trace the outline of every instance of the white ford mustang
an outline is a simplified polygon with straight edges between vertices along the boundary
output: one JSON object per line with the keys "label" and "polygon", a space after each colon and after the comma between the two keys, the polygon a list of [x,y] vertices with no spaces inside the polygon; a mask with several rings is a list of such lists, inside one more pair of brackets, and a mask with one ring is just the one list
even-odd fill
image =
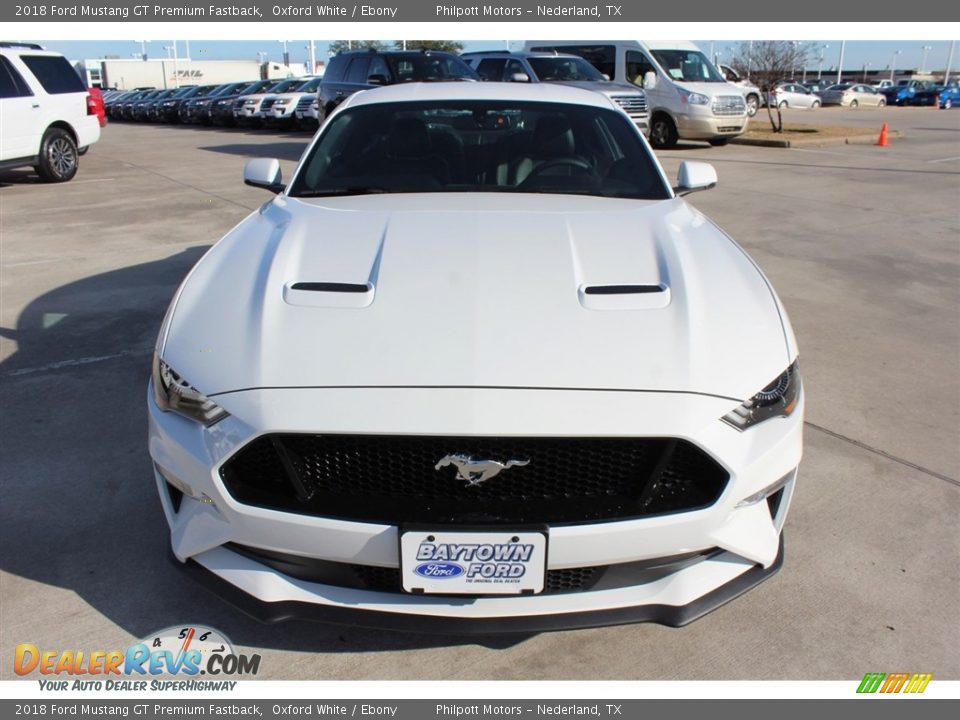
{"label": "white ford mustang", "polygon": [[149,447],[176,560],[238,605],[263,621],[296,617],[450,633],[531,631],[647,620],[682,626],[775,573],[782,560],[781,533],[801,456],[803,400],[795,340],[785,313],[767,279],[735,242],[677,195],[715,185],[716,171],[705,163],[683,162],[673,189],[641,134],[627,116],[598,93],[546,85],[442,83],[387,87],[356,94],[331,115],[284,186],[276,159],[249,161],[244,180],[277,193],[214,246],[189,274],[170,306],[159,336],[149,394]]}

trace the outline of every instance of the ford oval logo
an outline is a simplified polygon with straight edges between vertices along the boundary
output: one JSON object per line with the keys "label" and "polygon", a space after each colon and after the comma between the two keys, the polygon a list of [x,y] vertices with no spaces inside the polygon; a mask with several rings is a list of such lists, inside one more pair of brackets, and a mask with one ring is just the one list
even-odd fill
{"label": "ford oval logo", "polygon": [[430,563],[422,563],[415,568],[415,573],[424,578],[437,579],[445,579],[454,578],[464,573],[464,568],[458,564],[454,563],[440,562],[432,562]]}

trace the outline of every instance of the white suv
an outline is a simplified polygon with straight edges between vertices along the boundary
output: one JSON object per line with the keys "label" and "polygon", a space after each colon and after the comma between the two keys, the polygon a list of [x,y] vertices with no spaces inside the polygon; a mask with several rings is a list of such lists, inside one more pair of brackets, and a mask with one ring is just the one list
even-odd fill
{"label": "white suv", "polygon": [[0,42],[0,169],[33,166],[43,181],[62,182],[72,179],[78,168],[80,147],[85,148],[100,139],[99,119],[88,106],[88,92],[84,83],[69,62],[59,53],[47,51],[35,44]]}

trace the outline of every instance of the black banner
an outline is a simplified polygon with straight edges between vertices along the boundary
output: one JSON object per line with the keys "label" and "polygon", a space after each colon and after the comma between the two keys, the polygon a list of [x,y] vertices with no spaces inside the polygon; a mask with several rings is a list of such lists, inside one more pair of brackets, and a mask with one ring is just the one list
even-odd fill
{"label": "black banner", "polygon": [[374,0],[366,3],[295,0],[154,0],[147,2],[120,0],[83,2],[64,1],[5,4],[0,8],[0,21],[61,22],[244,22],[286,21],[307,22],[666,22],[697,21],[701,22],[806,21],[813,18],[838,22],[927,22],[944,23],[960,20],[960,4],[929,0],[914,0],[909,7],[883,0],[870,4],[868,13],[860,3],[837,3],[833,0],[807,0],[800,4],[772,5],[764,0],[741,0],[735,3],[720,3],[695,0],[682,3],[627,2],[623,0],[605,0],[601,2],[506,0],[491,3],[457,0]]}

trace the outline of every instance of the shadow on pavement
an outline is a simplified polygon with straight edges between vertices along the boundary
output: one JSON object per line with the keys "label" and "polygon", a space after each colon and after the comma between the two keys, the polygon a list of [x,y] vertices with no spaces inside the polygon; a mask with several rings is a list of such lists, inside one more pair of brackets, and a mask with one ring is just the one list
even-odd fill
{"label": "shadow on pavement", "polygon": [[[4,448],[0,471],[0,540],[2,572],[75,592],[94,611],[139,639],[167,626],[193,622],[214,626],[242,646],[321,652],[370,652],[474,644],[503,649],[523,641],[527,637],[493,638],[488,641],[396,633],[302,622],[261,625],[202,589],[168,561],[168,530],[157,498],[146,441],[147,382],[156,334],[168,303],[178,284],[207,248],[196,246],[162,260],[129,266],[64,285],[33,300],[21,314],[15,328],[0,328],[0,336],[16,343],[16,352],[0,365],[0,390]],[[5,613],[25,613],[30,606],[30,587],[20,584],[15,592],[6,582],[3,600]],[[36,611],[35,623],[65,623],[49,605]],[[83,617],[73,617],[65,627],[84,624]],[[236,310],[222,307],[224,315]]]}

